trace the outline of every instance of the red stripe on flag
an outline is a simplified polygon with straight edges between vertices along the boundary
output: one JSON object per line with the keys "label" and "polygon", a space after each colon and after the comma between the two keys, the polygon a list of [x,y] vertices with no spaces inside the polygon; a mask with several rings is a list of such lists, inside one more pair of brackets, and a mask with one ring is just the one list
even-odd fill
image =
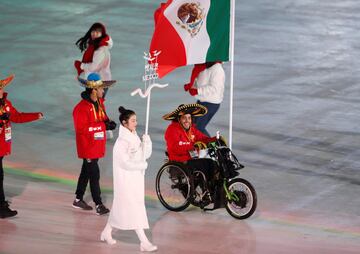
{"label": "red stripe on flag", "polygon": [[172,3],[172,0],[169,0],[166,4],[162,3],[160,7],[156,10],[154,14],[155,24],[155,29],[152,40],[150,46],[150,51],[152,52],[156,50],[162,52],[158,57],[158,66],[159,64],[158,73],[160,78],[164,76],[176,68],[182,66],[186,65],[186,54],[185,47],[180,37],[177,32],[171,24],[164,14],[165,9]]}

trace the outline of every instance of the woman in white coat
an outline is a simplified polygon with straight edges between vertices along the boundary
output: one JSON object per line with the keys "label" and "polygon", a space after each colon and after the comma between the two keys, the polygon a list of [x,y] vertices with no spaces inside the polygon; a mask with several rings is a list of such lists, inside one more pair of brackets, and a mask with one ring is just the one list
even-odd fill
{"label": "woman in white coat", "polygon": [[109,244],[115,244],[116,242],[112,237],[111,233],[113,228],[125,230],[135,230],[140,242],[140,251],[153,251],[157,250],[157,246],[153,245],[146,237],[144,230],[149,228],[145,205],[145,198],[144,177],[145,171],[148,165],[146,161],[150,156],[152,151],[152,144],[149,135],[143,135],[142,142],[136,132],[137,121],[135,112],[119,106],[120,118],[120,122],[119,135],[113,149],[113,171],[114,193],[113,205],[110,214],[107,224],[101,234],[101,240],[105,241]]}

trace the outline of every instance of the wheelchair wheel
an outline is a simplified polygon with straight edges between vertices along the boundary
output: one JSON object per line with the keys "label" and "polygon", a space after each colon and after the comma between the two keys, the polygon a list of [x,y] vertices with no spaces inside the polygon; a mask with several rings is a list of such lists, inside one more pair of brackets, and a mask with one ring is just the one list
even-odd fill
{"label": "wheelchair wheel", "polygon": [[172,211],[181,211],[187,208],[190,204],[189,198],[190,194],[190,180],[184,169],[186,167],[180,163],[172,162],[168,162],[161,167],[157,175],[156,180],[156,192],[159,199],[163,206]]}
{"label": "wheelchair wheel", "polygon": [[230,200],[227,196],[226,206],[225,204],[226,209],[231,216],[237,219],[245,219],[249,217],[253,214],[256,209],[257,203],[257,196],[254,188],[249,182],[244,179],[239,178],[235,178],[227,184],[230,195]]}

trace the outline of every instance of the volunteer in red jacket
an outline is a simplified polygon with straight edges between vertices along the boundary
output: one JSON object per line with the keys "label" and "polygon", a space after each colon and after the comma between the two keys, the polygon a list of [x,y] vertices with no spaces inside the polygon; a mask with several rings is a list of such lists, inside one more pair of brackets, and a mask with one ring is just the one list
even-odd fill
{"label": "volunteer in red jacket", "polygon": [[105,156],[106,134],[106,130],[112,130],[116,128],[116,123],[110,120],[106,114],[103,97],[104,89],[109,87],[116,81],[102,81],[99,74],[95,73],[90,73],[85,81],[79,77],[80,84],[87,89],[81,93],[82,100],[76,105],[73,111],[73,117],[76,136],[76,140],[78,157],[83,160],[81,171],[77,185],[76,194],[76,198],[73,203],[73,207],[85,210],[92,210],[92,207],[85,202],[83,198],[88,182],[90,182],[90,187],[92,198],[96,206],[96,214],[101,215],[108,213],[110,211],[102,204],[100,186],[99,182],[100,178],[100,172],[98,164],[98,160]]}
{"label": "volunteer in red jacket", "polygon": [[3,157],[11,154],[11,145],[12,135],[11,122],[18,123],[22,123],[34,121],[42,118],[43,117],[42,113],[38,112],[34,113],[26,113],[18,112],[12,104],[7,98],[8,94],[4,92],[4,88],[13,80],[14,74],[3,80],[0,80],[0,218],[14,217],[18,212],[9,208],[9,202],[5,201],[5,197],[3,185],[4,176],[3,167]]}

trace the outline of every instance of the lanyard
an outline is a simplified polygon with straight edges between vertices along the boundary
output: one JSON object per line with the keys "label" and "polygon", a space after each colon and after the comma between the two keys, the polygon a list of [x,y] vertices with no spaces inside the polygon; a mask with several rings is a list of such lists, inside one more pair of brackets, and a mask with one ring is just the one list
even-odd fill
{"label": "lanyard", "polygon": [[[97,100],[98,106],[98,112],[97,112],[95,107],[93,103],[92,105],[94,114],[95,121],[98,122],[104,121],[106,114],[104,110],[101,105],[99,100]],[[98,116],[99,114],[99,118]]]}
{"label": "lanyard", "polygon": [[190,128],[188,132],[184,129],[183,129],[187,137],[190,142],[194,142],[194,136],[192,132],[191,127]]}

